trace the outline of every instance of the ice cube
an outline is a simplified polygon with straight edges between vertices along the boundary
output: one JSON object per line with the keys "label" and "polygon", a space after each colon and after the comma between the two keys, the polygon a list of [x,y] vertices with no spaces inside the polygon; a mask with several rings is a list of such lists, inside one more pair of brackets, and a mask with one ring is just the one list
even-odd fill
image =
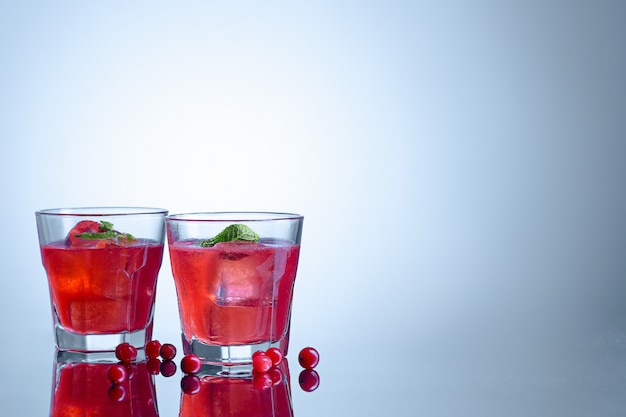
{"label": "ice cube", "polygon": [[102,299],[100,300],[72,301],[70,304],[70,313],[71,325],[74,330],[84,332],[92,332],[97,331],[101,332],[114,331],[122,331],[127,325],[127,303],[113,300]]}
{"label": "ice cube", "polygon": [[260,251],[251,250],[246,253],[240,252],[246,256],[237,256],[235,261],[232,257],[223,257],[218,270],[219,278],[219,285],[217,291],[217,298],[218,304],[227,305],[261,306],[266,304],[272,297],[272,279],[268,280],[266,274],[261,273],[267,266],[262,266],[268,259],[267,254]]}

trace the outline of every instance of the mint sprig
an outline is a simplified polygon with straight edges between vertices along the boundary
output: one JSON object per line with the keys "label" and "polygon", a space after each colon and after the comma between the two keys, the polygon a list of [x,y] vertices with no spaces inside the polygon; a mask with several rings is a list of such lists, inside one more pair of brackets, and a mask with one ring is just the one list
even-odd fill
{"label": "mint sprig", "polygon": [[201,241],[199,245],[203,247],[211,247],[218,243],[223,242],[241,241],[246,242],[258,242],[260,236],[249,227],[243,224],[231,224],[215,236],[215,237]]}
{"label": "mint sprig", "polygon": [[75,237],[90,240],[117,239],[122,238],[130,240],[137,240],[132,234],[128,233],[122,233],[118,231],[114,230],[112,223],[105,221],[100,222],[99,232],[87,232],[75,235]]}

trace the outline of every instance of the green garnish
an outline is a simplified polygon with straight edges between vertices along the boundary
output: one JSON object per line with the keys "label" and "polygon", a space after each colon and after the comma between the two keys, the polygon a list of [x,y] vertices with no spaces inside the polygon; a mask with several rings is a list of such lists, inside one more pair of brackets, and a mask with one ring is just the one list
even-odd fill
{"label": "green garnish", "polygon": [[203,247],[211,247],[218,243],[223,242],[241,241],[248,242],[258,242],[259,239],[259,235],[246,225],[242,224],[233,224],[228,226],[214,237],[200,242],[199,245]]}
{"label": "green garnish", "polygon": [[130,240],[137,240],[132,234],[128,233],[122,233],[113,229],[113,224],[109,222],[105,221],[101,221],[99,228],[100,232],[87,232],[75,235],[75,237],[91,240],[114,239],[122,238]]}

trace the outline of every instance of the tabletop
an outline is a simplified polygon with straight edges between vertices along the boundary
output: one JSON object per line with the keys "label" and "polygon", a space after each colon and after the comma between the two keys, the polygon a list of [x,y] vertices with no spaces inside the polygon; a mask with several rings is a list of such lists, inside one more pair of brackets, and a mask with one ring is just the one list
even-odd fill
{"label": "tabletop", "polygon": [[[299,417],[330,415],[465,416],[592,416],[623,416],[626,410],[626,336],[619,333],[606,333],[595,338],[571,340],[543,338],[524,345],[505,347],[504,343],[477,344],[475,340],[458,340],[448,345],[431,349],[428,344],[399,346],[388,344],[323,345],[319,347],[321,359],[316,369],[320,384],[312,391],[298,382],[302,371],[292,345],[283,372],[284,380],[277,385],[258,391],[258,395],[266,395],[271,405],[261,409],[257,398],[254,412],[245,408],[251,402],[247,395],[240,392],[231,392],[227,402],[223,399],[206,400],[206,415],[265,415],[273,417],[287,415]],[[4,415],[50,415],[56,397],[60,396],[58,371],[63,362],[55,348],[44,339],[12,354],[3,367],[2,407]],[[178,365],[173,375],[151,375],[135,381],[154,389],[154,410],[149,413],[130,408],[127,415],[156,415],[164,417],[184,416],[180,409],[192,394],[183,393],[181,382],[185,376]],[[80,376],[73,375],[74,395],[99,396],[106,406],[103,376],[98,384],[88,377],[80,390]],[[76,409],[72,415],[93,415]],[[88,402],[74,398],[75,405]],[[243,409],[232,404],[241,400]],[[248,380],[246,389],[252,389],[252,381]],[[146,364],[140,355],[138,364]],[[179,365],[180,353],[174,362]],[[85,389],[95,391],[85,395]]]}

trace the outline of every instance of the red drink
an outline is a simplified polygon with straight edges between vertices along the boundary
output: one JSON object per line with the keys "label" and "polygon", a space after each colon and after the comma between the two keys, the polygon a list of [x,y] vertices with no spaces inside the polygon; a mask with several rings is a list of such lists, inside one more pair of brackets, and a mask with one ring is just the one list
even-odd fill
{"label": "red drink", "polygon": [[142,348],[152,335],[153,314],[157,277],[162,261],[166,210],[141,207],[88,207],[43,210],[36,212],[37,227],[42,261],[47,274],[52,308],[56,346],[61,350],[88,352],[113,351],[119,343],[126,342]]}
{"label": "red drink", "polygon": [[194,417],[198,416],[219,417],[293,417],[288,369],[286,365],[275,370],[283,375],[282,380],[270,387],[263,389],[254,386],[252,377],[247,378],[212,376],[204,376],[201,380],[201,387],[199,392],[192,395],[182,393],[179,417]]}
{"label": "red drink", "polygon": [[80,334],[100,334],[130,332],[146,329],[152,322],[152,308],[155,296],[157,275],[162,261],[163,245],[137,240],[131,243],[119,244],[104,241],[96,242],[88,246],[66,246],[66,242],[56,242],[41,246],[42,260],[48,275],[49,285],[53,304],[59,324],[67,331]]}
{"label": "red drink", "polygon": [[290,311],[300,246],[284,242],[223,242],[211,247],[200,247],[197,241],[177,241],[169,245],[172,269],[175,280],[184,335],[188,342],[194,339],[209,345],[244,345],[279,341],[286,337],[289,329]]}
{"label": "red drink", "polygon": [[[123,382],[114,388],[107,378],[107,370],[111,363],[92,363],[71,362],[57,364],[53,395],[50,416],[55,417],[109,416],[130,417],[157,417],[158,415],[154,385],[151,377],[146,370],[145,362],[137,363],[132,378]],[[122,395],[113,396],[108,392],[113,389],[121,390]]]}

